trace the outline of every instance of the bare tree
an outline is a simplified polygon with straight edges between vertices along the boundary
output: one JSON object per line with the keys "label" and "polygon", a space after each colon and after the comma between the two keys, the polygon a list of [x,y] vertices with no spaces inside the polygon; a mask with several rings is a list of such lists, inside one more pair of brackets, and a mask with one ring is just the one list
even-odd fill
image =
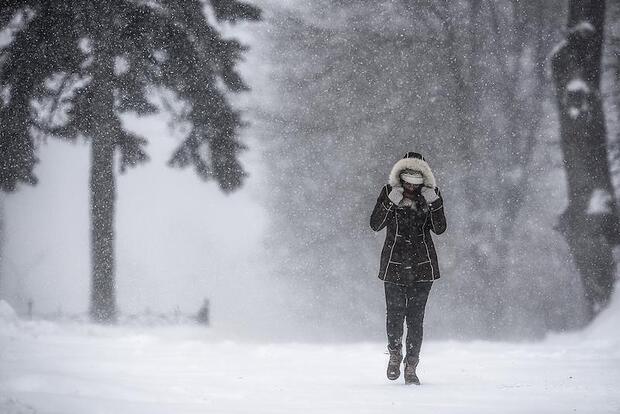
{"label": "bare tree", "polygon": [[607,303],[613,290],[615,267],[611,247],[620,243],[620,223],[611,179],[606,141],[606,126],[600,90],[602,45],[604,36],[605,0],[570,0],[566,38],[553,50],[552,65],[560,123],[561,146],[568,185],[568,206],[559,218],[557,229],[565,238],[583,283],[585,298],[589,306],[589,319],[593,318]]}
{"label": "bare tree", "polygon": [[[543,113],[546,51],[544,39],[547,30],[544,18],[550,6],[542,2],[465,0],[458,2],[423,2],[434,18],[441,22],[435,33],[442,39],[445,63],[451,76],[448,95],[452,98],[455,133],[453,142],[458,151],[453,155],[452,164],[462,172],[454,175],[460,178],[452,182],[452,193],[463,205],[464,217],[461,221],[464,245],[459,248],[461,272],[470,272],[469,282],[462,287],[464,291],[479,298],[480,314],[492,334],[500,334],[502,321],[507,317],[506,293],[511,274],[511,245],[514,241],[519,216],[530,188],[528,169],[532,160]],[[484,212],[490,210],[497,215],[492,221]]]}
{"label": "bare tree", "polygon": [[[615,113],[616,121],[615,152],[615,163],[612,167],[612,176],[618,173],[620,158],[620,2],[613,2],[610,7],[609,14],[613,23],[610,28],[610,37],[608,41],[611,56],[610,67],[612,74],[612,81],[614,86],[612,90],[613,98],[613,105],[616,109]],[[613,171],[614,166],[617,171]]]}

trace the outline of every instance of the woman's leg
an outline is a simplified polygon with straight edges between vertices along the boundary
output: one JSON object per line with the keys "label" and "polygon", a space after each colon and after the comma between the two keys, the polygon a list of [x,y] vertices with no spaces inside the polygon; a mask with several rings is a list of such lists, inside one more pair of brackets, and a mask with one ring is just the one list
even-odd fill
{"label": "woman's leg", "polygon": [[386,327],[388,342],[388,348],[392,351],[401,351],[402,347],[403,328],[407,306],[407,287],[391,283],[385,282],[384,284],[385,288],[386,306]]}
{"label": "woman's leg", "polygon": [[407,288],[407,296],[406,315],[407,329],[406,350],[407,358],[412,357],[418,360],[423,337],[423,323],[425,308],[432,284],[432,282],[418,282]]}

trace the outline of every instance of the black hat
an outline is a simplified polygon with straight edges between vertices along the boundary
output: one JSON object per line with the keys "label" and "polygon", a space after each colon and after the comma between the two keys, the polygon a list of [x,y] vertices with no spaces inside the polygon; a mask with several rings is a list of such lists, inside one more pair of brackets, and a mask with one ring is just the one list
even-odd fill
{"label": "black hat", "polygon": [[412,151],[406,153],[403,158],[415,158],[423,160],[425,160],[423,156],[420,154],[416,152],[412,152]]}

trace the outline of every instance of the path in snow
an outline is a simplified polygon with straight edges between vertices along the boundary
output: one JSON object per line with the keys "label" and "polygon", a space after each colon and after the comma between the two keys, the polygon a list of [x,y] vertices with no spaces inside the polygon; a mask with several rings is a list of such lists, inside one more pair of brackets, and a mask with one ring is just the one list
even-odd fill
{"label": "path in snow", "polygon": [[425,342],[419,372],[423,383],[421,387],[403,385],[402,379],[392,383],[384,377],[386,359],[383,344],[314,345],[298,344],[258,344],[225,341],[214,338],[214,333],[195,326],[150,328],[104,327],[82,324],[12,321],[0,324],[0,411],[4,414],[27,413],[115,413],[181,414],[186,413],[426,413],[620,413],[620,351],[616,340],[574,335],[557,336],[540,343]]}

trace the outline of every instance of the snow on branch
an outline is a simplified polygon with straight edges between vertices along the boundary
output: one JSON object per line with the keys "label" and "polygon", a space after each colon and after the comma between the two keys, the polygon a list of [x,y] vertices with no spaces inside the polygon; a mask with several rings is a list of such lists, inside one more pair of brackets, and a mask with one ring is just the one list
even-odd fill
{"label": "snow on branch", "polygon": [[586,82],[583,79],[579,78],[574,78],[567,84],[566,89],[567,91],[572,92],[581,92],[585,94],[589,94],[590,93],[590,89]]}
{"label": "snow on branch", "polygon": [[585,214],[591,215],[608,214],[612,214],[612,196],[607,190],[600,188],[595,188],[590,197],[588,208]]}
{"label": "snow on branch", "polygon": [[596,31],[594,26],[588,21],[580,21],[580,22],[571,28],[570,27],[569,33],[573,34],[574,33],[584,37],[588,36],[595,33]]}

